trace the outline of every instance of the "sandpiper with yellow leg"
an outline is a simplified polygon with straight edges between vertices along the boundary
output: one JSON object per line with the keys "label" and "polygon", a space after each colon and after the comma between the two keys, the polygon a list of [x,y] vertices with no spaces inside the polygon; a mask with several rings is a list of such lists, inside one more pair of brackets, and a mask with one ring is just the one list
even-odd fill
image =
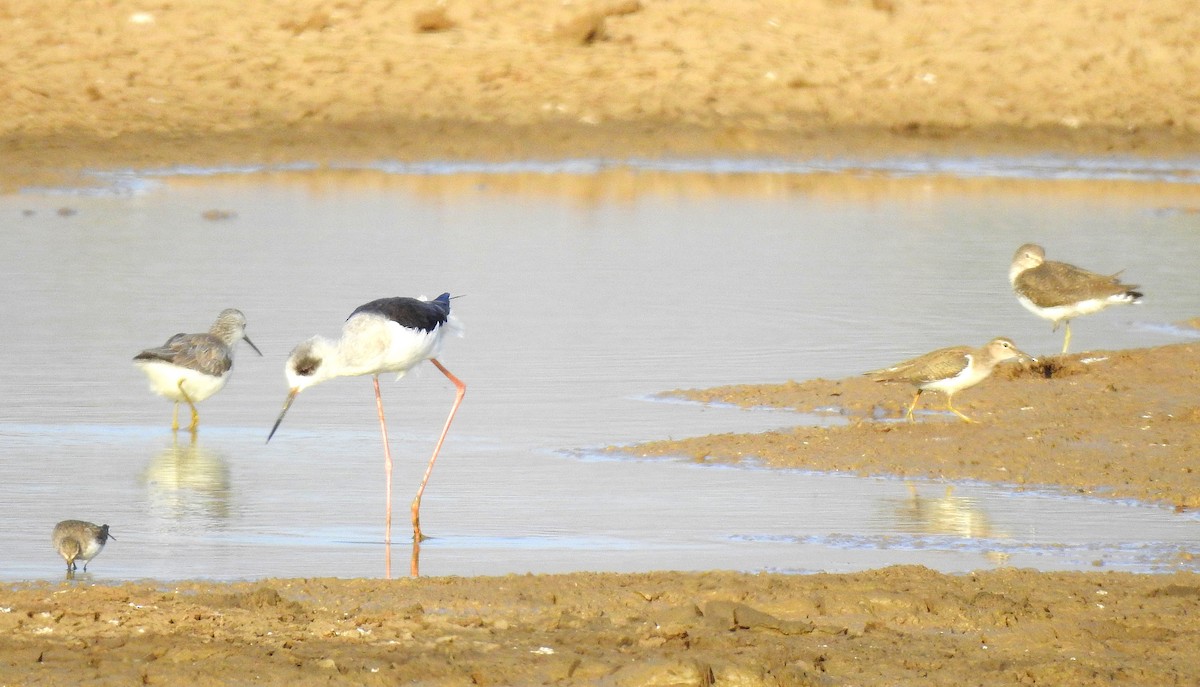
{"label": "sandpiper with yellow leg", "polygon": [[175,402],[172,429],[178,431],[178,410],[180,401],[186,402],[191,410],[191,422],[189,430],[194,433],[198,426],[198,414],[195,404],[208,398],[223,388],[230,377],[237,341],[244,340],[258,355],[263,355],[245,333],[246,319],[242,312],[233,308],[222,311],[208,332],[193,334],[176,334],[161,346],[144,350],[134,357],[134,361],[147,375],[151,388],[154,392]]}
{"label": "sandpiper with yellow leg", "polygon": [[907,382],[917,387],[916,393],[906,412],[906,419],[913,422],[913,412],[922,393],[928,390],[944,392],[947,397],[947,408],[964,421],[976,422],[953,407],[952,402],[954,394],[979,383],[990,375],[997,364],[1007,360],[1033,360],[1032,356],[1020,351],[1010,339],[997,337],[984,346],[977,349],[966,346],[957,346],[940,349],[883,369],[872,371],[865,374],[880,382]]}
{"label": "sandpiper with yellow leg", "polygon": [[1136,285],[1120,283],[1119,274],[1103,275],[1066,263],[1046,260],[1044,249],[1039,245],[1029,242],[1018,249],[1010,266],[1009,280],[1019,302],[1032,313],[1053,322],[1055,331],[1060,322],[1065,324],[1065,334],[1062,353],[1067,353],[1071,337],[1070,320],[1078,316],[1098,312],[1116,304],[1139,303],[1143,295]]}

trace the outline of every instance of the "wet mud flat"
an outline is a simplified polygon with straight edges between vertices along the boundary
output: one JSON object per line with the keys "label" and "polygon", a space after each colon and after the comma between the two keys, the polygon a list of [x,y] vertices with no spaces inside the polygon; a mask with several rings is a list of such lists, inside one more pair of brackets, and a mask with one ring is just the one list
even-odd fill
{"label": "wet mud flat", "polygon": [[914,389],[907,384],[881,384],[864,377],[674,391],[668,395],[699,401],[788,408],[800,411],[842,415],[849,421],[842,426],[805,426],[759,434],[725,434],[642,444],[627,450],[642,456],[685,456],[700,462],[750,462],[771,466],[874,475],[975,480],[1013,485],[1013,489],[1048,488],[1107,498],[1131,499],[1189,509],[1200,507],[1200,477],[1193,461],[1200,447],[1200,404],[1193,393],[1200,381],[1200,347],[1194,344],[1178,344],[1151,348],[1093,352],[1046,357],[1031,365],[1001,364],[988,380],[956,396],[955,405],[978,422],[969,425],[945,411],[945,397],[935,392],[922,395],[914,423],[900,422]]}
{"label": "wet mud flat", "polygon": [[954,576],[906,565],[847,575],[781,576],[707,573],[589,574],[400,580],[274,579],[233,584],[7,585],[0,587],[0,665],[11,684],[348,684],[498,685],[515,684],[689,685],[978,684],[1187,685],[1200,671],[1198,614],[1200,579],[1196,574],[1045,573],[1008,569]]}

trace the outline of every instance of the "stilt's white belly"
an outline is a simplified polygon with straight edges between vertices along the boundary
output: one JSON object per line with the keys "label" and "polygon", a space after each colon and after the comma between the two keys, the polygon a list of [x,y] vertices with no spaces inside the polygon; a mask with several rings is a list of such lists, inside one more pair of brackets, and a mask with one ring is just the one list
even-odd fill
{"label": "stilt's white belly", "polygon": [[164,397],[178,402],[185,400],[179,389],[179,382],[183,379],[183,387],[193,402],[203,401],[222,389],[228,379],[228,373],[218,377],[159,361],[139,361],[138,365],[147,375],[151,390]]}
{"label": "stilt's white belly", "polygon": [[372,313],[359,313],[345,323],[341,337],[336,345],[338,359],[334,376],[348,376],[371,375],[389,372],[397,373],[397,379],[422,361],[434,358],[439,354],[444,336],[449,333],[461,335],[461,324],[452,317],[445,323],[429,331],[419,328],[403,326],[396,322]]}
{"label": "stilt's white belly", "polygon": [[440,350],[444,327],[439,327],[431,331],[416,330],[403,327],[394,322],[388,322],[388,328],[392,338],[385,356],[385,361],[382,368],[402,375],[409,369],[420,362],[436,356]]}

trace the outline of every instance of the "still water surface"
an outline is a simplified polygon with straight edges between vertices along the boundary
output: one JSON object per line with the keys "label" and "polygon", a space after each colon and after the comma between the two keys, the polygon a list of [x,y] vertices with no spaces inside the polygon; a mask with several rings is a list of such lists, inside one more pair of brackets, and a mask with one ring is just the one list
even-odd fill
{"label": "still water surface", "polygon": [[[1018,244],[1038,240],[1053,258],[1124,274],[1147,291],[1146,303],[1080,319],[1073,330],[1076,350],[1165,344],[1193,336],[1173,323],[1199,315],[1200,218],[1189,183],[946,180],[611,170],[571,174],[461,172],[448,174],[379,169],[258,175],[129,174],[105,189],[32,190],[0,198],[6,248],[0,255],[0,479],[1,579],[59,579],[63,568],[47,539],[57,519],[80,518],[109,523],[116,537],[90,567],[93,580],[383,575],[383,461],[369,377],[337,380],[303,392],[269,446],[264,438],[285,396],[283,363],[294,344],[315,333],[333,336],[353,307],[379,296],[452,293],[467,336],[447,341],[441,360],[468,384],[468,394],[423,501],[422,575],[468,575],[585,570],[724,569],[800,572],[853,570],[904,562],[959,572],[1002,564],[1050,569],[1172,570],[1196,547],[1198,519],[1163,508],[983,485],[937,483],[637,460],[604,453],[602,447],[670,436],[765,429],[821,420],[777,411],[744,411],[652,399],[662,389],[853,375],[936,347],[1008,336],[1033,354],[1057,351],[1062,335],[1021,309],[1007,289],[1007,266]],[[203,331],[225,306],[243,309],[262,359],[242,345],[230,385],[202,405],[199,437],[169,431],[171,404],[150,394],[131,356],[179,331]],[[404,538],[406,508],[453,397],[453,387],[429,367],[383,387],[396,459],[396,534]],[[394,547],[396,569],[406,571],[406,546]],[[203,219],[207,210],[231,211],[229,220]]]}

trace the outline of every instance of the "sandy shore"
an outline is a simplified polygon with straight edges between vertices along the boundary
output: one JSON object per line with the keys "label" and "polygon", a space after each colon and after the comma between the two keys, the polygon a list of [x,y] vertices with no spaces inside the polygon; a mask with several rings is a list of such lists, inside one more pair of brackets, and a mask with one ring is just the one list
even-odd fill
{"label": "sandy shore", "polygon": [[8,87],[0,105],[0,171],[8,185],[82,166],[134,166],[382,159],[699,155],[815,155],[1034,150],[1172,155],[1200,152],[1200,99],[1195,98],[1194,75],[1200,72],[1200,17],[1185,0],[985,4],[961,0],[798,0],[794,2],[609,0],[545,3],[510,0],[460,0],[392,3],[299,1],[172,3],[113,0],[101,4],[55,1],[0,6],[6,29],[0,60]]}
{"label": "sandy shore", "polygon": [[515,685],[590,684],[635,687],[650,685],[1002,685],[1185,685],[1200,675],[1196,618],[1200,586],[1195,575],[1146,576],[1115,573],[1040,573],[1007,569],[962,576],[941,575],[919,567],[897,567],[855,574],[801,576],[657,573],[406,580],[264,580],[255,583],[4,588],[0,616],[0,663],[7,684]]}
{"label": "sandy shore", "polygon": [[[956,0],[638,1],[537,3],[502,0],[397,3],[294,1],[189,3],[51,0],[0,5],[6,36],[0,43],[0,190],[67,178],[81,168],[396,160],[745,155],[816,156],[1049,152],[1174,157],[1200,154],[1200,99],[1195,98],[1200,14],[1184,0],[991,4]],[[1186,684],[1197,676],[1200,578],[1189,572],[1166,576],[1002,570],[952,577],[920,568],[894,568],[852,575],[782,576],[715,572],[400,580],[271,580],[237,584],[75,583],[0,585],[0,681],[15,684],[474,684],[739,685]],[[691,392],[693,398],[798,408],[834,407],[854,420],[848,427],[650,445],[644,453],[682,452],[703,460],[738,460],[749,454],[773,465],[1065,486],[1087,493],[1197,507],[1200,485],[1187,457],[1197,455],[1196,347],[1110,353],[1099,363],[1063,358],[1049,376],[1015,368],[962,395],[962,407],[985,422],[969,427],[933,417],[909,426],[875,419],[896,414],[910,392],[855,379]],[[968,457],[954,448],[969,435],[980,449]]]}

